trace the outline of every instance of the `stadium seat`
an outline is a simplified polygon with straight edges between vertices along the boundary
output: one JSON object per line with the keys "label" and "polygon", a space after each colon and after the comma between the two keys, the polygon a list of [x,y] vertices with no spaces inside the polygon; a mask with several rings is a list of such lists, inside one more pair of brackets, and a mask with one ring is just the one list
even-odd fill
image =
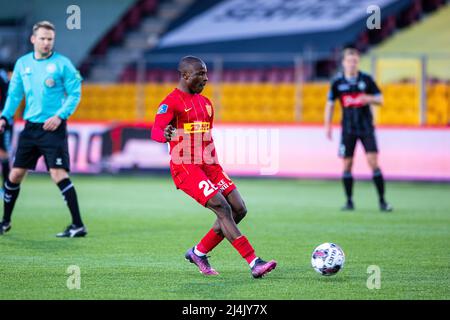
{"label": "stadium seat", "polygon": [[[296,97],[297,91],[295,83],[282,83],[233,82],[216,85],[212,83],[206,87],[204,94],[212,100],[216,108],[216,121],[253,122],[288,122],[295,121]],[[75,120],[139,120],[152,121],[158,106],[165,96],[176,87],[176,82],[146,83],[142,89],[137,84],[127,83],[102,85],[96,84],[84,84],[83,89],[83,98],[74,116]],[[376,116],[377,124],[419,125],[419,100],[418,91],[415,84],[391,83],[382,85],[384,100],[384,105],[376,109]],[[301,88],[301,121],[305,123],[322,123],[329,84],[325,83],[305,83]],[[434,125],[445,125],[449,123],[450,113],[450,85],[443,83],[429,85],[427,91],[427,124]],[[340,123],[341,107],[337,102],[333,117],[333,123]],[[141,100],[138,95],[142,93],[144,119],[139,119],[138,106]]]}

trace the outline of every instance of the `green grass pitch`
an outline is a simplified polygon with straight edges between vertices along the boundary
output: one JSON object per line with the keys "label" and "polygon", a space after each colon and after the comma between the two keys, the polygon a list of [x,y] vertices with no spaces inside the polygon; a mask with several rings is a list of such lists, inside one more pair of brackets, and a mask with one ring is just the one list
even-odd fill
{"label": "green grass pitch", "polygon": [[[263,279],[253,279],[245,262],[226,240],[211,253],[210,263],[221,273],[218,277],[203,277],[193,265],[184,260],[185,250],[197,242],[212,225],[215,215],[176,189],[170,177],[91,177],[73,176],[84,218],[90,234],[84,239],[57,239],[54,235],[69,223],[69,213],[57,189],[48,176],[30,175],[24,183],[14,213],[12,230],[0,238],[0,299],[450,299],[450,184],[387,183],[387,196],[396,209],[391,215],[378,212],[374,186],[369,182],[355,182],[355,212],[340,212],[339,208],[343,203],[341,183],[337,181],[268,180],[234,179],[248,206],[248,216],[239,226],[262,258],[278,260],[278,268]],[[325,277],[318,274],[310,266],[310,256],[314,247],[324,242],[335,242],[342,247],[346,255],[346,266],[335,277]],[[381,271],[381,289],[367,289],[367,267],[377,265]],[[81,289],[68,290],[69,265],[79,266],[81,273]]]}

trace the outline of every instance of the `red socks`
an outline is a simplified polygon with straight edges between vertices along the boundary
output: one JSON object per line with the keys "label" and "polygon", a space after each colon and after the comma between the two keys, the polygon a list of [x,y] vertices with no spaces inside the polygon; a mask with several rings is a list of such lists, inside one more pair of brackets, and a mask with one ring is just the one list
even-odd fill
{"label": "red socks", "polygon": [[196,247],[196,249],[202,253],[206,254],[215,248],[224,238],[223,236],[219,235],[212,229],[204,236]]}
{"label": "red socks", "polygon": [[256,259],[255,251],[245,236],[241,236],[237,238],[232,242],[233,246],[247,262],[249,264]]}
{"label": "red socks", "polygon": [[[245,236],[241,236],[237,238],[232,242],[233,246],[247,262],[249,265],[257,258],[254,249],[251,245],[248,240]],[[208,233],[202,238],[195,248],[198,251],[203,254],[206,254],[214,249],[224,238],[223,236],[219,235],[211,228]]]}

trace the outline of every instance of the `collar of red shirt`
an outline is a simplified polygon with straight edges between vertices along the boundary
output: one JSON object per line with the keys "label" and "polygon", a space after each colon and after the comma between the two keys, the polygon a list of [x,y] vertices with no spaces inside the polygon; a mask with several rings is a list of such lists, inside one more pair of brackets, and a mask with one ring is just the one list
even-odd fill
{"label": "collar of red shirt", "polygon": [[175,88],[175,91],[183,97],[191,98],[197,94],[193,94],[186,92],[183,91],[178,88]]}

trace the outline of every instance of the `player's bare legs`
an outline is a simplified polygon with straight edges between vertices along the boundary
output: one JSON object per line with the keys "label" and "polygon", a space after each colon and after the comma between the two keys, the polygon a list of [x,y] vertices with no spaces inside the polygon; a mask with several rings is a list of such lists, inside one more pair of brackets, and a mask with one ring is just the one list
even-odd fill
{"label": "player's bare legs", "polygon": [[[237,189],[235,189],[232,191],[225,197],[232,210],[232,216],[235,223],[238,224],[245,217],[247,213],[247,209],[243,200],[240,194]],[[213,229],[217,234],[223,237],[225,236],[222,232],[218,219],[214,224]]]}
{"label": "player's bare legs", "polygon": [[215,224],[218,224],[223,235],[226,239],[232,243],[236,239],[241,236],[241,234],[233,218],[232,209],[227,200],[221,193],[217,193],[214,197],[209,200],[206,207],[210,209],[217,215],[217,219]]}
{"label": "player's bare legs", "polygon": [[3,196],[4,204],[4,210],[3,219],[0,225],[0,236],[11,229],[11,218],[14,207],[20,191],[20,184],[26,176],[28,170],[24,168],[12,168],[9,175],[8,179],[4,182],[4,198]]}
{"label": "player's bare legs", "polygon": [[346,203],[342,208],[342,210],[354,210],[354,206],[352,197],[353,187],[353,182],[354,182],[352,174],[353,158],[351,157],[346,157],[344,158],[343,159],[343,175],[342,179],[345,191],[346,197],[347,198]]}
{"label": "player's bare legs", "polygon": [[[241,220],[245,216],[246,212],[245,204],[236,189],[229,194],[230,198],[226,199],[219,193],[207,202],[207,207],[214,211],[218,218],[218,223],[221,229],[222,233],[247,262],[250,267],[254,278],[260,278],[274,269],[277,264],[274,260],[267,262],[256,256],[253,248],[246,237],[241,234],[232,215],[232,206],[227,202],[230,201],[234,205],[235,211]],[[214,205],[219,204],[219,207]]]}
{"label": "player's bare legs", "polygon": [[[194,262],[193,260],[199,260],[197,264],[202,273],[208,275],[217,275],[218,273],[210,266],[206,256],[206,254],[213,250],[225,238],[221,228],[219,217],[215,222],[212,228],[191,251],[201,259],[195,257],[191,257],[192,254],[189,250],[186,257],[189,261]],[[244,203],[238,191],[235,189],[225,197],[227,202],[231,208],[232,212],[232,218],[237,225],[244,217],[247,211]],[[225,211],[229,210],[225,204],[222,204],[226,207]],[[213,205],[215,200],[212,200]],[[218,206],[220,208],[220,201]]]}
{"label": "player's bare legs", "polygon": [[[273,260],[267,262],[256,256],[253,248],[246,237],[241,234],[233,217],[235,215],[239,222],[243,219],[247,211],[244,202],[235,188],[226,198],[219,192],[207,202],[207,207],[217,214],[217,219],[213,227],[197,246],[187,252],[186,257],[190,262],[195,263],[203,274],[208,275],[214,275],[218,274],[209,264],[206,255],[213,248],[225,238],[226,238],[248,263],[251,269],[254,278],[260,278],[274,269],[277,263]],[[221,229],[216,232],[218,226]]]}
{"label": "player's bare legs", "polygon": [[[221,194],[218,198],[214,197],[210,200],[213,200],[212,204],[208,202],[207,206],[217,214],[218,218],[217,222],[221,229],[221,233],[227,238],[233,246],[249,264],[254,278],[260,278],[274,269],[277,264],[274,260],[267,262],[256,256],[253,248],[246,237],[241,234],[237,226],[237,222],[241,221],[245,216],[247,211],[244,203],[238,191],[235,189],[228,195],[226,200]],[[220,200],[221,209],[213,205],[215,204],[214,200]],[[219,212],[225,208],[226,214],[222,216]],[[238,220],[239,221],[234,221],[232,212]]]}
{"label": "player's bare legs", "polygon": [[385,184],[383,176],[380,168],[378,162],[378,152],[368,152],[366,155],[368,163],[373,173],[373,181],[375,185],[378,194],[380,210],[385,212],[389,212],[393,210],[392,206],[386,202],[384,197],[385,191]]}
{"label": "player's bare legs", "polygon": [[185,257],[188,261],[197,265],[201,273],[205,275],[218,275],[218,272],[211,267],[207,258],[206,254],[221,242],[225,236],[232,244],[241,234],[236,225],[233,219],[231,206],[228,203],[224,196],[220,192],[207,201],[206,207],[213,211],[217,216],[216,223],[219,227],[221,234],[217,233],[213,228],[204,236],[198,245],[186,252]]}

